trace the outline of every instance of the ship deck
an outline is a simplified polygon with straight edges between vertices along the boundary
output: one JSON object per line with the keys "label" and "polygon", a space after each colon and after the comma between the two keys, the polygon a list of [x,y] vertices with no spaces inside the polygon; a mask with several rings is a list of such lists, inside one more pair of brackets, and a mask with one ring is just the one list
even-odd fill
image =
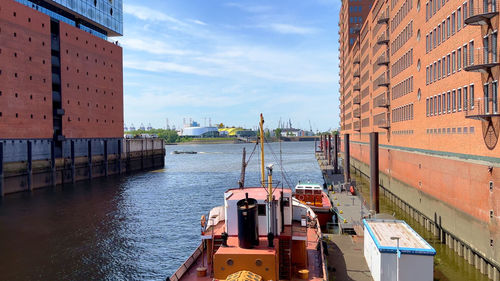
{"label": "ship deck", "polygon": [[[316,248],[318,241],[318,236],[315,228],[308,227],[306,231],[301,230],[300,223],[294,222],[293,226],[285,226],[285,233],[289,233],[297,238],[304,237],[307,241],[307,251],[309,263],[308,267],[309,273],[309,280],[319,281],[320,280],[326,280],[323,278],[322,257]],[[170,281],[175,281],[179,280],[186,281],[196,280],[199,281],[209,281],[213,280],[211,267],[207,265],[207,256],[201,254],[201,243],[191,257],[170,277]],[[260,240],[260,247],[253,249],[243,249],[238,246],[238,237],[229,237],[228,242],[229,247],[221,248],[218,250],[227,251],[236,251],[243,254],[245,251],[255,254],[255,251],[262,251],[267,252],[276,250],[267,248],[267,238],[261,237]],[[208,268],[206,277],[197,277],[197,268],[204,266]],[[223,231],[223,222],[219,222],[214,229],[214,235]],[[295,276],[291,280],[304,280],[298,278],[295,272]]]}

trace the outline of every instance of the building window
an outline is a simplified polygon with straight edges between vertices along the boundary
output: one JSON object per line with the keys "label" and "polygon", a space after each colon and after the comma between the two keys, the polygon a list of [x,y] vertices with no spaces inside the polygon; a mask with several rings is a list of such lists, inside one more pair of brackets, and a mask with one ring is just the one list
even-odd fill
{"label": "building window", "polygon": [[447,76],[448,76],[450,75],[451,67],[450,54],[448,54],[447,57]]}
{"label": "building window", "polygon": [[466,110],[468,109],[468,89],[466,85],[464,88],[463,86],[463,109]]}
{"label": "building window", "polygon": [[461,59],[462,57],[461,52],[461,48],[458,48],[457,52],[457,56],[456,60],[457,64],[457,71],[460,71],[461,69]]}
{"label": "building window", "polygon": [[484,84],[483,88],[484,96],[485,111],[488,115],[490,112],[490,108],[489,104],[490,104],[489,90],[489,86],[488,84]]}
{"label": "building window", "polygon": [[472,65],[474,64],[474,41],[471,41],[469,44],[469,64]]}
{"label": "building window", "polygon": [[428,118],[429,114],[429,98],[427,98],[426,101],[426,115]]}
{"label": "building window", "polygon": [[492,62],[497,62],[497,32],[493,32],[491,36],[492,37],[491,39],[492,47],[491,45],[492,55]]}
{"label": "building window", "polygon": [[443,108],[442,114],[445,114],[446,112],[446,93],[443,93],[441,98],[442,100],[442,108],[443,106],[442,110]]}
{"label": "building window", "polygon": [[468,66],[468,57],[467,50],[468,46],[466,45],[464,45],[463,48],[463,65],[464,67]]}
{"label": "building window", "polygon": [[457,32],[461,29],[462,25],[461,7],[459,7],[457,11]]}
{"label": "building window", "polygon": [[452,53],[452,73],[455,73],[456,67],[456,54],[454,50]]}
{"label": "building window", "polygon": [[447,107],[449,114],[451,111],[451,93],[449,92],[447,92]]}
{"label": "building window", "polygon": [[460,87],[458,90],[457,88],[457,105],[458,111],[461,111],[462,109],[462,91]]}
{"label": "building window", "polygon": [[446,28],[447,32],[446,30],[447,38],[451,37],[450,36],[450,30],[451,32],[450,27],[450,18],[449,16],[446,20]]}
{"label": "building window", "polygon": [[456,92],[454,89],[452,92],[452,107],[454,113],[456,110]]}
{"label": "building window", "polygon": [[491,95],[492,107],[493,113],[498,113],[498,85],[497,81],[495,81],[491,83]]}
{"label": "building window", "polygon": [[472,83],[469,87],[470,104],[470,108],[471,110],[474,109],[474,86]]}
{"label": "building window", "polygon": [[456,23],[456,16],[454,11],[451,16],[451,23],[452,35],[456,34],[455,33]]}

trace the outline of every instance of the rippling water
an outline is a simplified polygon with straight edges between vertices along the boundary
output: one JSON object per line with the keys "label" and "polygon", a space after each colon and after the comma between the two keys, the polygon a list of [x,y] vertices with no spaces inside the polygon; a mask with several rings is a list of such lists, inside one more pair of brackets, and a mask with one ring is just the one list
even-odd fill
{"label": "rippling water", "polygon": [[[214,207],[223,204],[223,193],[226,189],[236,187],[240,174],[242,150],[245,146],[249,157],[255,144],[220,144],[216,145],[187,145],[167,146],[166,166],[164,170],[140,173],[122,177],[113,177],[36,191],[30,194],[24,193],[9,195],[0,202],[0,280],[163,280],[174,272],[200,243],[200,217]],[[298,180],[313,180],[322,183],[322,177],[314,157],[314,142],[309,142],[281,143],[282,159],[290,185],[295,185]],[[257,150],[253,156],[246,173],[246,186],[257,186],[260,179]],[[274,143],[266,149],[266,163],[279,163],[280,144]],[[170,154],[174,150],[197,151],[199,154]],[[274,178],[287,185],[276,166]]]}

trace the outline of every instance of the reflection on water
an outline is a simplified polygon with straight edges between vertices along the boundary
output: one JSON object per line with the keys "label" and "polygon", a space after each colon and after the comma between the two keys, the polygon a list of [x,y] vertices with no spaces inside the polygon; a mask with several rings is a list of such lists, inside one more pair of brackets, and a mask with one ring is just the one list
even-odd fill
{"label": "reflection on water", "polygon": [[[167,146],[166,169],[118,177],[113,177],[32,192],[9,195],[0,202],[0,280],[163,280],[174,272],[199,244],[199,222],[201,215],[223,202],[223,192],[228,188],[236,187],[240,175],[242,147],[246,147],[248,157],[256,144],[219,144],[215,145],[187,145]],[[281,143],[282,159],[291,185],[306,179],[322,182],[322,177],[314,157],[312,142]],[[247,168],[246,186],[255,186],[259,184],[258,148]],[[279,163],[280,144],[274,143],[267,149],[266,163]],[[173,150],[200,152],[197,154],[170,154]],[[286,185],[275,165],[275,178]],[[276,158],[269,153],[275,151]]]}
{"label": "reflection on water", "polygon": [[[380,212],[383,213],[393,214],[398,219],[404,220],[428,242],[434,247],[437,253],[434,260],[434,281],[488,281],[489,279],[473,266],[472,266],[464,259],[446,245],[441,243],[438,238],[428,231],[420,224],[387,198],[381,192],[380,197]],[[366,178],[361,176],[357,172],[354,176],[356,180],[358,188],[361,187],[361,192],[366,201],[369,201],[370,196],[369,187],[369,182]]]}

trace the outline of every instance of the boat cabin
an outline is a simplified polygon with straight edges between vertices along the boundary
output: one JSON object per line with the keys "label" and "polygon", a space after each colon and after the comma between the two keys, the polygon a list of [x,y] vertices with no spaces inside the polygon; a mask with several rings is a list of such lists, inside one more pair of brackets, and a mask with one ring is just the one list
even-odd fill
{"label": "boat cabin", "polygon": [[319,207],[323,207],[322,191],[323,193],[323,186],[319,184],[306,182],[307,183],[302,183],[298,182],[300,183],[295,187],[295,198],[308,205]]}

